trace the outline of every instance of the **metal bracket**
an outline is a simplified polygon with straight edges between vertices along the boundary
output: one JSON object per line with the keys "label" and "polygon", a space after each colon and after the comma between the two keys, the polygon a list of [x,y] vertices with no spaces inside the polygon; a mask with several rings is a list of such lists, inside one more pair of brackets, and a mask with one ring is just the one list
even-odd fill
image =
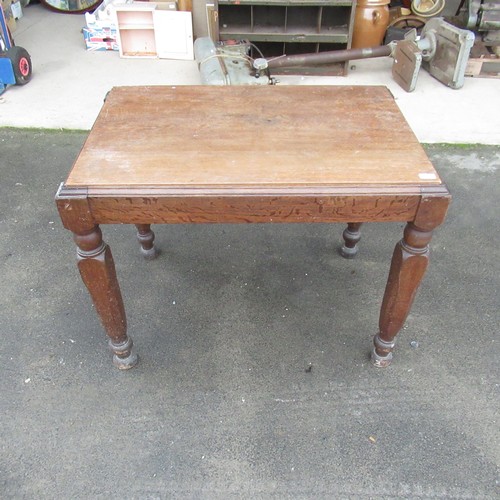
{"label": "metal bracket", "polygon": [[410,40],[404,40],[397,43],[393,54],[394,62],[392,68],[392,75],[395,81],[407,92],[411,92],[415,89],[419,72],[422,62],[422,53],[414,42]]}
{"label": "metal bracket", "polygon": [[427,22],[422,31],[422,38],[435,37],[435,41],[436,47],[434,56],[429,60],[424,59],[423,66],[430,74],[444,84],[454,89],[458,89],[462,87],[464,83],[465,71],[470,52],[474,42],[474,35],[471,31],[457,28],[439,18],[432,18]]}

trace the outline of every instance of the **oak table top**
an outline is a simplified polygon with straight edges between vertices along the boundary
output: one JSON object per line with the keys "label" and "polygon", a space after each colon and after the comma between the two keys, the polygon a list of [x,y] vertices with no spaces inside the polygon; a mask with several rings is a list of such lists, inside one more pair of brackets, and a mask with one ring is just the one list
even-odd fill
{"label": "oak table top", "polygon": [[249,186],[262,187],[348,185],[441,184],[438,175],[406,122],[389,91],[384,87],[270,86],[237,86],[224,88],[207,86],[179,86],[175,87],[118,87],[110,92],[86,142],[66,182],[66,186],[106,187],[129,186],[194,187],[201,188]]}
{"label": "oak table top", "polygon": [[147,259],[157,255],[151,223],[347,222],[340,254],[350,259],[357,254],[362,222],[406,222],[402,239],[395,245],[372,352],[374,366],[387,366],[391,362],[395,339],[409,312],[429,259],[429,244],[434,229],[444,221],[450,198],[448,191],[397,106],[386,87],[320,86],[163,86],[158,87],[117,87],[111,90],[93,127],[65,182],[58,189],[56,201],[64,226],[72,232],[77,246],[78,266],[108,336],[114,364],[121,369],[131,368],[137,362],[127,330],[125,312],[110,247],[103,241],[100,225],[117,223],[135,224],[141,251]]}

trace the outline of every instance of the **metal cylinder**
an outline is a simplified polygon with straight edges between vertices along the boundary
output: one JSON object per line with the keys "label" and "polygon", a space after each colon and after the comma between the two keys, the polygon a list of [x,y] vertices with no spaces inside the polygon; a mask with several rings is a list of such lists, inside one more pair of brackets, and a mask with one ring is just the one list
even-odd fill
{"label": "metal cylinder", "polygon": [[268,66],[271,70],[273,68],[292,67],[310,65],[317,65],[330,64],[354,60],[372,58],[391,56],[391,47],[388,45],[374,47],[359,49],[350,49],[317,53],[303,54],[288,56],[282,56],[268,61]]}

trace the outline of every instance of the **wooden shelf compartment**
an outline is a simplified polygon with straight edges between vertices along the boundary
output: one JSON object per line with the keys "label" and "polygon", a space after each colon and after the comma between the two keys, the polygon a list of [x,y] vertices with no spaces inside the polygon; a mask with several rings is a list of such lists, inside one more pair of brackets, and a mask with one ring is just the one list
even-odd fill
{"label": "wooden shelf compartment", "polygon": [[[220,40],[246,39],[257,44],[267,58],[287,54],[315,53],[327,50],[342,50],[350,47],[355,4],[355,0],[224,0],[218,0],[219,36]],[[339,63],[330,74],[346,74],[348,63]]]}
{"label": "wooden shelf compartment", "polygon": [[124,57],[157,57],[157,52],[155,34],[153,29],[127,29],[120,31],[121,55]]}
{"label": "wooden shelf compartment", "polygon": [[116,17],[118,26],[121,28],[129,29],[135,26],[143,26],[154,29],[153,16],[154,6],[152,9],[151,7],[145,10],[131,10],[129,7],[125,10],[121,10],[125,6],[121,6],[116,9]]}
{"label": "wooden shelf compartment", "polygon": [[279,35],[283,41],[292,38],[296,40],[303,36],[305,42],[329,42],[324,38],[331,35],[338,41],[348,43],[353,3],[343,0],[342,5],[297,5],[290,5],[286,3],[282,5],[257,5],[219,3],[219,30],[221,39],[246,38],[256,41],[271,41]]}

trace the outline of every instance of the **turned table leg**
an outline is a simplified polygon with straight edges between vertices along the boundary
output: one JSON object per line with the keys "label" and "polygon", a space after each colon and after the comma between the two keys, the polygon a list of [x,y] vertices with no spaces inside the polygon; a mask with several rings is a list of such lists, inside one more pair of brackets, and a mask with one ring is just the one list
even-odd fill
{"label": "turned table leg", "polygon": [[385,367],[389,365],[392,359],[392,353],[395,342],[395,337],[402,327],[409,312],[419,285],[427,268],[429,256],[429,244],[433,231],[423,230],[408,222],[404,231],[403,239],[396,245],[393,255],[390,270],[380,314],[379,327],[380,331],[374,338],[374,347],[372,353],[372,361],[376,367]]}
{"label": "turned table leg", "polygon": [[354,258],[358,252],[359,249],[357,245],[361,238],[361,234],[360,230],[362,223],[348,223],[347,228],[343,231],[343,235],[344,243],[340,250],[340,254],[345,258]]}
{"label": "turned table leg", "polygon": [[109,338],[109,345],[113,354],[113,363],[120,369],[129,369],[137,363],[138,358],[136,354],[132,352],[132,340],[127,335],[126,317],[121,293],[117,279],[114,263],[110,248],[103,242],[100,228],[97,224],[90,231],[74,233],[74,239],[77,246],[77,255],[78,267],[83,280],[91,296],[97,312]]}
{"label": "turned table leg", "polygon": [[141,252],[144,258],[148,260],[152,260],[156,258],[158,254],[157,250],[154,244],[155,235],[151,228],[150,224],[136,224],[137,232],[137,238],[140,244]]}

